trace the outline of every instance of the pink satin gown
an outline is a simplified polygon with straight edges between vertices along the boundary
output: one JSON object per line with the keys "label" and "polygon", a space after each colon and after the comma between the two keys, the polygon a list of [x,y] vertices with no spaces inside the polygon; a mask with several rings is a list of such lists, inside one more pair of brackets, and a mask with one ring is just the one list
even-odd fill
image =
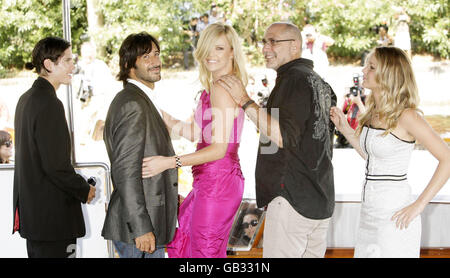
{"label": "pink satin gown", "polygon": [[[193,177],[193,188],[180,207],[178,219],[179,225],[173,240],[167,247],[168,256],[172,258],[225,258],[229,235],[235,214],[241,202],[244,188],[244,179],[241,171],[238,154],[239,143],[244,121],[244,113],[241,108],[239,115],[235,120],[226,154],[224,158],[192,167]],[[202,137],[197,146],[197,151],[211,144],[211,131],[212,125],[210,95],[203,90],[195,115],[195,121],[202,129]]]}

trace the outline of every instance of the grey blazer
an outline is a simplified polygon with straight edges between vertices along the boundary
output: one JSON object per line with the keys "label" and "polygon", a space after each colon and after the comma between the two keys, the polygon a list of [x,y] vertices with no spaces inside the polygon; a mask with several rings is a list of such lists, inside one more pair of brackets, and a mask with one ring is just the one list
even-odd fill
{"label": "grey blazer", "polygon": [[142,162],[144,157],[159,155],[166,156],[173,156],[174,152],[170,137],[166,126],[155,107],[146,94],[134,84],[129,83],[118,93],[110,105],[105,124],[104,133],[104,139],[111,165],[111,175],[114,188],[108,208],[102,234],[105,239],[115,240],[134,245],[135,238],[150,232],[154,233],[157,245],[165,245],[172,240],[176,228],[178,196],[178,173],[176,169],[170,169],[151,178],[142,179]]}

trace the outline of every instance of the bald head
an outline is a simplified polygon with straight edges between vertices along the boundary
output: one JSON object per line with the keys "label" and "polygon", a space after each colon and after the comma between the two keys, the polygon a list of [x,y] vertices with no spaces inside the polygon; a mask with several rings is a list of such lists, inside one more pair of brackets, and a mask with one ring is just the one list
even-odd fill
{"label": "bald head", "polygon": [[286,22],[276,22],[272,24],[271,24],[267,30],[273,28],[277,30],[275,31],[281,35],[288,36],[291,38],[297,40],[293,43],[297,44],[298,54],[299,58],[301,56],[302,44],[302,35],[300,29],[294,24]]}
{"label": "bald head", "polygon": [[301,41],[302,39],[301,32],[299,28],[294,24],[286,22],[275,22],[277,23],[273,23],[270,27],[275,26],[279,26],[282,28],[282,32],[285,34],[288,34],[292,36],[292,37]]}
{"label": "bald head", "polygon": [[276,22],[269,26],[265,32],[263,41],[264,43],[263,52],[266,62],[266,67],[276,70],[281,66],[289,62],[301,57],[302,38],[300,30],[294,24],[282,22]]}

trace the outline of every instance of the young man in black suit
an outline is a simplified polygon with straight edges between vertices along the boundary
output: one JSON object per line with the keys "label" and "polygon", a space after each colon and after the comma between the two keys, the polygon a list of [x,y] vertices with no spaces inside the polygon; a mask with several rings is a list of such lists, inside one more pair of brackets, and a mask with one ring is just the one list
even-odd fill
{"label": "young man in black suit", "polygon": [[79,175],[75,172],[70,159],[71,150],[70,137],[65,116],[63,105],[56,95],[57,90],[61,84],[70,84],[74,67],[70,43],[60,38],[52,37],[47,37],[36,44],[32,54],[33,60],[31,68],[35,67],[39,76],[30,89],[21,96],[16,107],[15,118],[15,163],[13,203],[14,207],[14,224],[13,233],[19,231],[20,235],[27,240],[27,249],[29,258],[60,258],[67,257],[75,251],[76,238],[85,236],[85,226],[81,207],[81,203],[90,203],[95,196],[95,187],[91,186]]}

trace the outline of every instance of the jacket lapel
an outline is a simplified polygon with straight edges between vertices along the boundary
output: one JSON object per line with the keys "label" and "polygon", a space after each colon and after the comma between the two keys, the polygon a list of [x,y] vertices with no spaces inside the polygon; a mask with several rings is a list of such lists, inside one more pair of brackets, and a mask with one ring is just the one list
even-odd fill
{"label": "jacket lapel", "polygon": [[170,136],[168,132],[167,128],[164,122],[156,108],[146,93],[141,90],[140,88],[135,85],[131,83],[127,83],[126,87],[124,88],[128,91],[132,91],[132,93],[136,93],[140,96],[145,100],[149,107],[149,112],[152,116],[155,121],[159,124],[161,129],[164,130],[164,134],[170,141]]}

